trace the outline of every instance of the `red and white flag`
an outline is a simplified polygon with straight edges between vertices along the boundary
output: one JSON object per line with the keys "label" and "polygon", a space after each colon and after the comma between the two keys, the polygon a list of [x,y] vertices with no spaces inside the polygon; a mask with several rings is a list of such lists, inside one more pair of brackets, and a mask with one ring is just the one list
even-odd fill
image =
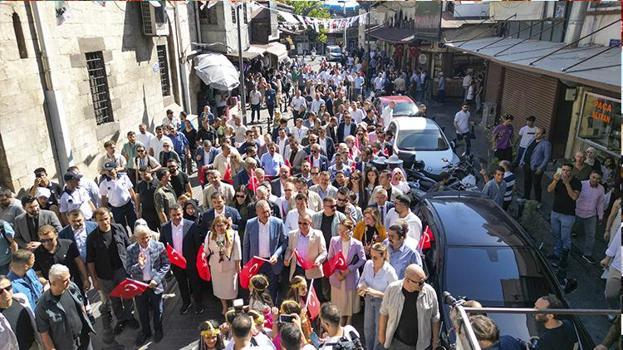
{"label": "red and white flag", "polygon": [[261,268],[266,261],[267,260],[256,257],[251,258],[243,267],[239,275],[240,283],[243,288],[247,289],[251,278],[258,273]]}
{"label": "red and white flag", "polygon": [[256,193],[257,189],[259,186],[259,181],[255,175],[255,172],[252,172],[250,177],[249,179],[249,183],[247,184],[247,188],[254,193]]}
{"label": "red and white flag", "polygon": [[148,284],[131,279],[126,279],[119,284],[110,292],[110,297],[115,297],[127,299],[131,299],[141,294],[150,287]]}
{"label": "red and white flag", "polygon": [[315,289],[313,285],[313,278],[310,282],[309,287],[310,285],[306,303],[306,307],[311,319],[312,320],[316,319],[320,313],[320,302],[316,294]]}
{"label": "red and white flag", "polygon": [[323,265],[323,272],[325,277],[329,277],[337,270],[345,270],[348,266],[343,255],[341,251],[337,251],[339,252],[331,258],[326,261]]}
{"label": "red and white flag", "polygon": [[427,225],[424,230],[421,236],[417,246],[417,250],[421,252],[424,250],[430,249],[431,248],[431,244],[435,239],[434,235],[432,231],[428,225]]}
{"label": "red and white flag", "polygon": [[207,259],[205,259],[203,255],[204,253],[204,244],[201,244],[199,248],[196,260],[196,267],[198,272],[198,276],[202,279],[206,281],[210,281],[211,279],[211,274],[210,269],[208,265]]}
{"label": "red and white flag", "polygon": [[187,265],[187,263],[185,257],[177,251],[169,244],[167,242],[167,255],[171,263],[172,264],[182,269],[186,269]]}
{"label": "red and white flag", "polygon": [[308,270],[313,268],[314,266],[314,262],[312,261],[308,261],[303,258],[296,249],[294,249],[293,253],[296,257],[296,260],[299,265],[304,269],[302,270]]}
{"label": "red and white flag", "polygon": [[233,181],[231,165],[228,163],[224,173],[223,176],[223,181],[231,185],[233,185]]}

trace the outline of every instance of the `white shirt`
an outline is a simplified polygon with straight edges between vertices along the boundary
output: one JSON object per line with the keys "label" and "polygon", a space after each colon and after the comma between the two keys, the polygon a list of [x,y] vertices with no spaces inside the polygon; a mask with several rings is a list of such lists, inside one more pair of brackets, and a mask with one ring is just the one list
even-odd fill
{"label": "white shirt", "polygon": [[233,126],[234,130],[234,141],[237,143],[241,143],[245,142],[247,127],[243,125],[239,126],[235,125]]}
{"label": "white shirt", "polygon": [[311,234],[311,229],[310,227],[310,232],[308,232],[308,236],[303,236],[303,234],[299,232],[299,236],[297,241],[297,245],[295,248],[302,258],[306,261],[308,260],[307,254],[308,252],[309,238],[309,234]]}
{"label": "white shirt", "polygon": [[610,243],[606,251],[606,255],[613,258],[610,265],[610,268],[613,268],[620,272],[622,268],[621,261],[621,235],[617,232]]}
{"label": "white shirt", "polygon": [[318,114],[319,111],[321,106],[325,105],[325,101],[322,99],[314,99],[311,104],[311,111],[317,114]]}
{"label": "white shirt", "polygon": [[382,292],[384,292],[387,286],[394,281],[398,280],[395,270],[388,261],[385,261],[383,265],[379,271],[375,273],[374,271],[373,260],[369,260],[365,263],[362,274],[359,281],[359,285],[368,287],[376,290]]}
{"label": "white shirt", "polygon": [[166,116],[165,116],[162,121],[161,125],[166,126],[172,126],[176,129],[178,129],[179,128],[181,124],[181,120],[179,119],[180,118],[175,116],[171,119],[170,119]]}
{"label": "white shirt", "polygon": [[305,98],[302,96],[298,96],[300,97],[294,97],[291,102],[291,105],[295,111],[299,111],[301,107],[302,106],[306,106],[307,103]]}
{"label": "white shirt", "polygon": [[468,88],[470,85],[472,81],[472,79],[471,75],[466,75],[463,79],[463,80],[462,84],[463,88]]}
{"label": "white shirt", "polygon": [[[298,223],[299,215],[298,208],[297,210],[296,208],[289,211],[286,217],[285,224],[288,232],[299,229],[298,228]],[[305,211],[308,215],[312,216],[315,212],[312,210],[308,208],[307,207]]]}
{"label": "white shirt", "polygon": [[121,207],[127,204],[131,199],[129,190],[133,188],[133,186],[130,180],[127,175],[124,174],[116,179],[108,180],[110,179],[104,179],[100,184],[100,196],[106,196],[111,206],[116,207]]}
{"label": "white shirt", "polygon": [[260,103],[261,95],[261,93],[260,92],[256,90],[252,90],[249,95],[249,100],[251,105],[256,105]]}
{"label": "white shirt", "polygon": [[463,134],[469,132],[469,125],[470,113],[469,111],[465,112],[461,110],[455,114],[454,120],[456,131],[459,134]]}
{"label": "white shirt", "polygon": [[137,141],[147,148],[150,145],[151,141],[155,136],[151,133],[148,131],[145,132],[145,134],[142,134],[140,131],[136,133]]}
{"label": "white shirt", "polygon": [[331,350],[333,349],[333,345],[340,341],[340,340],[342,336],[348,339],[348,340],[352,340],[349,333],[353,332],[358,336],[356,337],[360,337],[359,333],[357,331],[354,327],[350,325],[347,325],[343,327],[343,335],[333,337],[329,337],[325,340],[323,344],[319,349],[320,350]]}
{"label": "white shirt", "polygon": [[258,248],[258,253],[259,257],[266,258],[271,258],[270,247],[270,237],[269,226],[270,220],[265,224],[258,220],[259,230],[258,243],[259,241]]}
{"label": "white shirt", "polygon": [[365,117],[365,113],[364,113],[363,109],[359,108],[352,112],[351,115],[352,117],[354,122],[357,124],[361,123]]}
{"label": "white shirt", "polygon": [[301,126],[301,128],[295,127],[293,128],[292,133],[295,138],[298,142],[300,145],[301,143],[301,141],[306,137],[308,130],[308,128],[304,126]]}
{"label": "white shirt", "polygon": [[143,255],[145,257],[145,261],[144,266],[142,269],[143,275],[143,281],[151,281],[152,279],[152,275],[151,260],[148,248],[144,249],[143,248],[139,246],[140,251]]}
{"label": "white shirt", "polygon": [[155,135],[151,140],[149,146],[149,148],[153,150],[154,156],[157,160],[160,159],[160,154],[162,151],[164,142],[167,141],[172,145],[173,145],[172,140],[167,136],[163,135],[159,140]]}
{"label": "white shirt", "polygon": [[376,77],[374,81],[376,91],[377,90],[382,90],[384,86],[384,79],[381,77]]}
{"label": "white shirt", "polygon": [[70,195],[67,191],[63,191],[61,195],[59,211],[62,213],[66,213],[72,210],[76,209],[80,209],[86,220],[90,220],[93,215],[93,211],[89,203],[90,199],[89,194],[85,188],[77,187]]}
{"label": "white shirt", "polygon": [[172,233],[173,247],[177,252],[182,253],[183,251],[183,230],[184,222],[185,221],[181,220],[179,226],[176,225],[172,222],[171,221]]}
{"label": "white shirt", "polygon": [[530,144],[535,138],[536,131],[537,127],[530,127],[526,125],[520,129],[518,133],[521,137],[519,145],[519,147],[523,148],[527,148]]}
{"label": "white shirt", "polygon": [[83,225],[79,230],[73,230],[73,227],[72,229],[74,236],[75,242],[80,254],[81,259],[85,262],[86,262],[86,241],[87,237],[86,228],[84,224]]}
{"label": "white shirt", "polygon": [[383,125],[386,131],[390,123],[393,116],[393,109],[388,105],[383,109],[381,117],[383,121]]}
{"label": "white shirt", "polygon": [[357,76],[354,80],[354,87],[357,88],[361,88],[363,85],[365,81],[365,79],[361,76]]}
{"label": "white shirt", "polygon": [[385,219],[385,226],[389,227],[399,219],[407,221],[409,229],[406,236],[411,237],[419,242],[420,237],[422,232],[422,224],[420,219],[412,212],[410,210],[406,217],[400,218],[394,207],[387,212]]}

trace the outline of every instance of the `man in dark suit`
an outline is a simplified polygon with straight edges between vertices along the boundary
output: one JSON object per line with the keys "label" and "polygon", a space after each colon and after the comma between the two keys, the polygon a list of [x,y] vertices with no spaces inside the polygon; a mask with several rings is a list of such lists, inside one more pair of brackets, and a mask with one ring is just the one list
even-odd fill
{"label": "man in dark suit", "polygon": [[295,174],[297,174],[300,172],[300,168],[307,155],[306,151],[302,148],[301,148],[299,143],[296,138],[291,138],[289,141],[289,146],[291,147],[286,147],[286,151],[284,157],[284,159],[288,161],[290,166]]}
{"label": "man in dark suit", "polygon": [[349,135],[356,136],[356,125],[352,121],[352,117],[347,111],[343,116],[343,120],[337,128],[337,143],[341,143],[344,142],[345,137]]}
{"label": "man in dark suit", "polygon": [[381,222],[383,223],[385,219],[386,215],[390,209],[394,208],[394,204],[387,201],[388,197],[387,191],[381,186],[377,186],[373,191],[372,195],[374,199],[375,203],[370,205],[369,207],[377,209],[379,212]]}
{"label": "man in dark suit", "polygon": [[190,311],[191,303],[190,299],[191,293],[195,303],[195,313],[199,315],[204,313],[205,309],[202,302],[201,290],[197,287],[201,285],[196,268],[196,258],[199,246],[203,241],[203,237],[194,222],[183,218],[183,211],[181,206],[175,204],[170,206],[169,210],[170,220],[161,227],[160,241],[166,246],[168,244],[176,251],[182,254],[186,260],[187,268],[184,270],[171,263],[171,269],[178,285],[182,299],[182,306],[180,310],[180,314],[186,314]]}
{"label": "man in dark suit", "polygon": [[280,169],[279,173],[279,177],[271,181],[271,193],[277,197],[281,197],[284,193],[282,191],[285,187],[287,181],[290,177],[290,167],[286,166],[282,166]]}
{"label": "man in dark suit", "polygon": [[62,230],[62,226],[58,218],[55,213],[49,210],[40,209],[39,204],[35,197],[26,194],[21,200],[23,209],[26,211],[15,218],[15,232],[14,241],[18,244],[19,248],[33,250],[37,248],[41,244],[38,240],[38,232],[39,228],[45,225],[52,225],[58,232]]}
{"label": "man in dark suit", "polygon": [[315,144],[311,146],[311,154],[307,160],[312,168],[317,167],[321,171],[327,171],[329,167],[329,161],[327,157],[321,153],[321,148],[319,144]]}
{"label": "man in dark suit", "polygon": [[252,257],[256,256],[269,260],[269,263],[264,264],[259,272],[267,276],[269,280],[269,289],[272,299],[278,303],[279,294],[280,276],[284,266],[283,261],[283,256],[288,243],[285,226],[282,220],[273,216],[269,204],[266,200],[260,200],[255,205],[256,213],[256,217],[247,221],[243,243],[243,264],[246,264]]}
{"label": "man in dark suit", "polygon": [[244,169],[237,173],[234,177],[234,190],[238,190],[241,185],[245,185],[249,183],[250,178],[254,175],[258,162],[253,158],[247,157],[245,160],[245,165]]}
{"label": "man in dark suit", "polygon": [[257,202],[263,200],[267,201],[269,206],[272,211],[272,215],[276,217],[281,219],[280,211],[277,204],[269,200],[269,190],[267,185],[262,184],[257,188],[256,195],[256,201],[249,204],[247,208],[249,219],[256,217],[256,212],[255,207]]}
{"label": "man in dark suit", "polygon": [[209,140],[203,140],[203,147],[197,149],[195,154],[195,158],[199,171],[199,180],[202,187],[207,182],[205,175],[209,167],[213,162],[215,157],[220,153],[220,149],[212,146],[212,142]]}
{"label": "man in dark suit", "polygon": [[81,257],[84,263],[86,260],[86,241],[88,236],[97,229],[97,224],[94,222],[85,220],[84,216],[79,208],[69,211],[67,214],[69,225],[62,229],[59,233],[59,239],[69,239],[76,243]]}
{"label": "man in dark suit", "polygon": [[200,227],[202,232],[206,232],[211,230],[212,223],[217,216],[224,216],[229,219],[231,219],[232,225],[232,230],[238,230],[241,217],[237,209],[225,205],[225,201],[223,195],[217,192],[212,194],[211,198],[212,208],[207,211],[203,213],[200,219]]}
{"label": "man in dark suit", "polygon": [[[332,159],[332,158],[335,153],[335,145],[334,141],[332,137],[327,137],[327,132],[324,128],[320,128],[318,131],[318,137],[317,142],[321,147],[321,149],[324,154],[328,159]],[[311,141],[310,144],[312,144]]]}

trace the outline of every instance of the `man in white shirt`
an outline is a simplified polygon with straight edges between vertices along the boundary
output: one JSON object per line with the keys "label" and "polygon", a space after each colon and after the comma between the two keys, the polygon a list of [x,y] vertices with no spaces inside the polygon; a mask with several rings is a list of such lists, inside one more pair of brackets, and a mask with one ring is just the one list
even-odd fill
{"label": "man in white shirt", "polygon": [[362,122],[366,115],[361,105],[361,103],[352,102],[351,105],[352,110],[351,115],[355,124],[358,124]]}
{"label": "man in white shirt", "polygon": [[61,220],[65,225],[69,223],[68,219],[66,215],[68,212],[74,209],[80,209],[82,213],[87,220],[91,219],[96,208],[95,207],[91,200],[88,192],[83,188],[79,187],[80,180],[83,175],[69,172],[64,175],[65,187],[60,199],[59,211],[61,214]]}
{"label": "man in white shirt", "polygon": [[325,103],[324,99],[321,98],[319,93],[316,93],[315,96],[314,100],[312,101],[311,106],[310,108],[312,113],[318,114],[321,107],[325,105]]}
{"label": "man in white shirt", "polygon": [[301,118],[297,118],[296,120],[295,118],[295,126],[292,130],[292,134],[299,144],[301,144],[303,140],[307,135],[308,131],[307,127],[303,126],[303,121]]}
{"label": "man in white shirt", "polygon": [[166,126],[171,126],[176,129],[180,129],[181,122],[179,118],[174,116],[174,112],[172,110],[168,109],[166,112],[167,116],[163,118],[161,125]]}
{"label": "man in white shirt", "polygon": [[146,147],[150,147],[149,146],[153,138],[155,137],[151,132],[147,131],[147,127],[146,124],[142,123],[139,126],[139,131],[136,135],[138,143],[139,142]]}
{"label": "man in white shirt", "polygon": [[261,93],[258,91],[256,86],[254,86],[252,91],[249,94],[249,102],[251,106],[251,123],[254,123],[255,119],[255,115],[257,114],[257,118],[259,123],[260,117],[261,97],[262,97]]}
{"label": "man in white shirt", "polygon": [[384,108],[382,112],[381,119],[383,122],[383,127],[387,130],[391,121],[393,117],[393,112],[395,108],[396,105],[394,101],[390,101],[389,105]]}
{"label": "man in white shirt", "polygon": [[116,170],[117,164],[114,162],[109,162],[104,165],[105,173],[100,185],[100,193],[102,200],[102,207],[106,207],[110,203],[110,208],[116,223],[120,224],[125,228],[126,225],[133,228],[137,218],[137,197],[135,193],[131,182],[127,175],[123,174],[118,174]]}
{"label": "man in white shirt", "polygon": [[160,159],[160,153],[162,152],[164,143],[168,141],[169,144],[173,144],[172,140],[168,136],[164,135],[164,131],[162,126],[157,126],[155,130],[156,132],[156,136],[152,138],[150,142],[147,147],[149,147],[149,151],[150,155],[154,157],[156,160]]}
{"label": "man in white shirt", "polygon": [[385,227],[389,227],[395,223],[399,219],[405,220],[408,224],[408,228],[407,237],[411,237],[418,243],[422,232],[422,224],[420,218],[410,210],[410,198],[404,195],[398,195],[395,201],[395,207],[389,210],[384,219]]}
{"label": "man in white shirt", "polygon": [[234,141],[236,145],[239,145],[245,142],[246,138],[246,133],[248,129],[245,125],[242,125],[240,116],[234,114],[233,117],[234,126],[233,124],[234,134]]}
{"label": "man in white shirt", "polygon": [[235,191],[232,185],[225,183],[221,181],[221,173],[217,170],[212,170],[207,173],[207,177],[210,184],[204,189],[203,194],[203,203],[206,208],[212,208],[212,203],[211,198],[213,193],[220,193],[224,199],[228,206],[234,201]]}
{"label": "man in white shirt", "polygon": [[355,99],[359,99],[357,98],[362,95],[363,87],[365,82],[365,78],[363,77],[363,73],[361,73],[356,76],[354,80],[354,89]]}
{"label": "man in white shirt", "polygon": [[454,125],[456,132],[457,136],[457,140],[459,141],[464,139],[466,145],[465,154],[468,155],[470,154],[471,143],[470,126],[470,119],[469,104],[464,103],[461,110],[456,113],[454,119]]}
{"label": "man in white shirt", "polygon": [[297,193],[294,198],[295,198],[295,208],[290,210],[287,214],[285,221],[286,228],[288,232],[298,229],[298,220],[302,215],[307,214],[311,216],[316,212],[308,208],[307,200],[308,200],[306,195],[302,193]]}
{"label": "man in white shirt", "polygon": [[299,118],[301,109],[305,109],[307,106],[307,102],[305,98],[301,96],[301,94],[300,90],[296,90],[295,95],[292,99],[291,104],[294,119],[295,118]]}
{"label": "man in white shirt", "polygon": [[374,82],[375,90],[377,94],[381,92],[383,90],[384,86],[384,79],[382,75],[382,73],[379,73],[377,77],[375,78]]}
{"label": "man in white shirt", "polygon": [[525,151],[532,141],[535,139],[536,135],[537,128],[535,125],[535,116],[529,116],[526,120],[526,125],[521,128],[518,133],[520,137],[519,142],[517,155],[515,160],[514,165],[517,166],[521,160]]}

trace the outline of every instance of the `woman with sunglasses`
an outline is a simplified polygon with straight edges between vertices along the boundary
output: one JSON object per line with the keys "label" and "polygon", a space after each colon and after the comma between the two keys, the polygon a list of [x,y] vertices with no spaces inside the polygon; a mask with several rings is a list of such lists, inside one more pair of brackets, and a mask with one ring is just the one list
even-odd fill
{"label": "woman with sunglasses", "polygon": [[362,183],[362,178],[361,171],[355,170],[351,175],[348,181],[348,186],[347,186],[350,190],[352,194],[356,196],[353,204],[359,206],[360,208],[364,208],[368,206],[368,202],[369,200],[367,190],[366,192]]}
{"label": "woman with sunglasses", "polygon": [[365,170],[365,175],[363,179],[363,189],[365,190],[368,197],[368,201],[367,205],[360,207],[366,207],[374,202],[374,198],[372,196],[373,189],[379,186],[379,173],[377,169],[373,167],[370,167]]}
{"label": "woman with sunglasses", "polygon": [[224,350],[227,344],[222,334],[221,333],[220,328],[217,322],[213,320],[208,320],[201,323],[199,328],[200,336],[198,350]]}
{"label": "woman with sunglasses", "polygon": [[[142,145],[138,145],[136,148],[137,155],[135,158],[135,163],[138,169],[146,169],[152,174],[158,171],[162,166],[155,158],[148,154],[146,147]],[[137,172],[137,184],[140,179],[140,172]]]}
{"label": "woman with sunglasses", "polygon": [[339,252],[343,255],[347,265],[346,270],[336,270],[329,278],[331,289],[331,302],[339,308],[342,316],[341,325],[343,326],[351,323],[352,314],[359,312],[359,299],[357,296],[357,283],[359,279],[359,268],[364,265],[366,260],[363,246],[361,242],[353,237],[353,231],[354,225],[353,221],[349,219],[344,219],[338,226],[338,230],[339,236],[333,237],[330,242],[327,260],[329,260]]}
{"label": "woman with sunglasses", "polygon": [[252,201],[251,195],[245,184],[241,185],[236,189],[234,201],[232,206],[238,211],[241,217],[238,227],[239,234],[242,240],[244,237],[244,231],[246,227],[246,223],[249,218],[252,214],[249,210],[249,205]]}
{"label": "woman with sunglasses", "polygon": [[375,243],[371,246],[370,253],[370,260],[366,261],[358,286],[358,294],[365,298],[364,321],[365,348],[371,350],[380,350],[382,345],[378,343],[377,336],[378,321],[381,303],[387,286],[398,279],[395,270],[388,261],[388,256],[387,247],[381,243]]}

